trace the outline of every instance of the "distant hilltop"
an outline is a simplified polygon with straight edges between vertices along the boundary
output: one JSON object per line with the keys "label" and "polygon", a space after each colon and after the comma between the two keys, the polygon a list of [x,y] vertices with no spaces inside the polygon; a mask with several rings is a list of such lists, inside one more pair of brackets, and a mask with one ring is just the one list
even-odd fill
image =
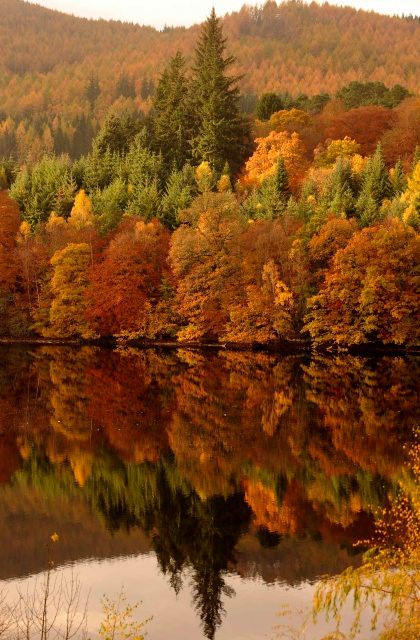
{"label": "distant hilltop", "polygon": [[[189,59],[200,26],[157,29],[115,21],[89,20],[68,15],[19,0],[0,0],[0,118],[5,116],[20,117],[36,113],[73,114],[83,112],[87,80],[93,75],[97,78],[100,94],[97,104],[99,118],[116,101],[123,99],[134,101],[137,108],[147,110],[158,76],[169,59],[178,49]],[[240,11],[224,16],[223,25],[230,52],[237,57],[235,72],[241,77],[241,90],[246,95],[258,95],[267,91],[314,94],[321,92],[333,92],[352,80],[381,81],[389,86],[400,83],[416,94],[420,88],[420,19],[411,17],[391,17],[345,7],[304,3],[293,0],[285,3],[268,2],[262,7],[244,6]],[[121,77],[130,81],[118,94],[116,87]]]}

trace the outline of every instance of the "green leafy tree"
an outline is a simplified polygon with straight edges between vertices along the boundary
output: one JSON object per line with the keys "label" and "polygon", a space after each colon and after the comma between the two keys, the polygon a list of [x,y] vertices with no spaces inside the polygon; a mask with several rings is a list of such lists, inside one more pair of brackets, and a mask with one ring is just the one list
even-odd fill
{"label": "green leafy tree", "polygon": [[336,163],[324,187],[321,199],[321,208],[324,213],[332,212],[339,216],[349,216],[354,213],[355,205],[355,196],[357,192],[357,184],[353,176],[350,162],[344,158],[339,158]]}
{"label": "green leafy tree", "polygon": [[109,145],[104,149],[101,148],[100,141],[95,140],[93,144],[91,153],[83,161],[79,163],[82,171],[82,183],[87,192],[91,193],[96,189],[103,189],[109,185],[119,173],[121,169],[121,158],[119,153],[112,150]]}
{"label": "green leafy tree", "polygon": [[288,176],[283,156],[280,155],[278,159],[277,164],[275,176],[275,187],[278,198],[285,203],[290,195]]}
{"label": "green leafy tree", "polygon": [[111,152],[125,153],[128,149],[131,143],[139,131],[141,124],[140,119],[125,111],[122,115],[112,114],[107,118],[95,141],[96,146],[100,153],[104,153],[109,148]]}
{"label": "green leafy tree", "polygon": [[120,221],[128,203],[128,193],[127,184],[123,181],[121,177],[117,177],[113,182],[102,190],[95,190],[92,195],[92,206],[95,213],[98,227],[102,234],[107,234],[117,226]]}
{"label": "green leafy tree", "polygon": [[125,211],[133,215],[138,215],[147,221],[159,215],[162,175],[162,157],[150,151],[146,144],[146,135],[144,131],[138,134],[130,146],[129,151],[125,159],[123,171],[128,185],[129,202]]}
{"label": "green leafy tree", "polygon": [[10,190],[11,197],[18,203],[24,219],[34,227],[40,222],[46,221],[51,213],[60,202],[60,195],[65,193],[66,203],[63,207],[68,211],[70,204],[70,191],[72,190],[71,167],[69,160],[65,157],[59,157],[45,156],[31,168],[25,168],[19,172]]}
{"label": "green leafy tree", "polygon": [[401,160],[398,160],[394,167],[390,173],[390,181],[392,190],[394,195],[397,196],[401,195],[405,190],[407,186],[407,182],[403,166]]}
{"label": "green leafy tree", "polygon": [[179,222],[178,216],[180,211],[190,206],[195,189],[195,182],[193,170],[189,165],[185,165],[181,171],[173,170],[170,175],[166,184],[165,190],[161,200],[161,212],[160,216],[163,223],[170,228],[174,229],[178,226]]}

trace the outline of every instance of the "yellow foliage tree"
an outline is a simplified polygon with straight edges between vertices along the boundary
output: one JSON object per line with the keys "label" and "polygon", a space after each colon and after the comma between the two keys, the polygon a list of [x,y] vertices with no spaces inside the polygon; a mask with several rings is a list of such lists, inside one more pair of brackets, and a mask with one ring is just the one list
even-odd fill
{"label": "yellow foliage tree", "polygon": [[92,207],[90,199],[83,189],[78,192],[75,198],[74,204],[68,221],[70,225],[78,231],[81,231],[94,226],[94,216],[92,211]]}
{"label": "yellow foliage tree", "polygon": [[91,258],[91,252],[88,244],[84,243],[77,244],[72,243],[55,253],[51,260],[53,271],[50,286],[53,297],[49,315],[49,326],[45,331],[46,335],[57,337],[76,337],[91,338],[95,335],[90,328],[84,315],[86,308],[84,293],[88,283],[87,273]]}
{"label": "yellow foliage tree", "polygon": [[195,170],[195,177],[197,185],[201,193],[204,193],[210,191],[212,187],[214,178],[212,169],[208,161],[203,161]]}
{"label": "yellow foliage tree", "polygon": [[343,139],[331,140],[326,149],[320,152],[316,155],[315,162],[315,166],[330,166],[334,164],[338,158],[351,157],[358,153],[360,146],[356,141],[347,136],[346,135]]}
{"label": "yellow foliage tree", "polygon": [[[401,494],[388,511],[384,511],[377,524],[375,539],[369,542],[370,549],[364,554],[361,566],[356,568],[350,567],[339,576],[322,581],[315,595],[314,606],[315,613],[328,612],[337,622],[337,637],[355,638],[360,631],[361,617],[371,610],[371,625],[374,632],[380,617],[386,611],[385,627],[377,636],[379,640],[415,640],[420,637],[420,446],[418,442],[410,450],[410,481],[403,480],[401,484]],[[341,610],[352,595],[355,616],[348,636],[340,635]]]}
{"label": "yellow foliage tree", "polygon": [[283,131],[296,132],[300,132],[311,124],[312,120],[311,116],[307,112],[295,108],[280,110],[272,114],[268,121],[262,121],[256,120],[254,128],[255,134],[259,137],[267,136],[269,132],[274,131],[279,132]]}
{"label": "yellow foliage tree", "polygon": [[117,599],[113,600],[105,596],[103,599],[103,608],[104,618],[99,630],[99,637],[103,640],[144,640],[145,634],[141,631],[150,619],[138,622],[134,618],[135,612],[138,607],[138,603],[134,605],[128,604],[124,591],[121,592]]}
{"label": "yellow foliage tree", "polygon": [[285,131],[279,132],[272,131],[268,136],[256,139],[257,149],[245,165],[245,170],[244,175],[241,181],[244,186],[258,186],[267,178],[275,174],[276,169],[279,157],[283,157],[290,184],[292,187],[296,185],[302,177],[306,166],[305,157],[305,147],[299,135],[295,132],[291,134]]}
{"label": "yellow foliage tree", "polygon": [[251,285],[247,287],[247,299],[245,305],[235,305],[230,311],[230,321],[227,326],[224,338],[230,342],[248,343],[252,342],[265,343],[282,338],[289,338],[293,334],[292,327],[292,312],[294,300],[292,293],[281,279],[277,265],[271,259],[263,265],[261,286]]}
{"label": "yellow foliage tree", "polygon": [[420,162],[418,162],[415,167],[411,177],[408,180],[407,190],[401,195],[401,202],[405,204],[406,208],[403,214],[403,221],[416,228],[420,227]]}

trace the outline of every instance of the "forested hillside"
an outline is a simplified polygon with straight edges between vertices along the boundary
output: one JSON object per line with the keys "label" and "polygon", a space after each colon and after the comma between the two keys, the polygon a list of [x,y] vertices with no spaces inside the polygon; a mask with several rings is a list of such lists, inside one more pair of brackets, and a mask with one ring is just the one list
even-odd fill
{"label": "forested hillside", "polygon": [[[152,28],[115,22],[87,20],[70,16],[18,0],[2,0],[0,4],[0,102],[2,111],[13,116],[47,109],[56,114],[65,111],[82,114],[89,104],[84,90],[92,72],[98,77],[100,90],[95,106],[100,112],[120,97],[132,98],[140,108],[147,106],[151,81],[155,82],[167,61],[178,49],[188,58],[193,50],[199,27],[167,29],[160,33]],[[333,92],[352,80],[379,80],[391,85],[399,82],[415,93],[419,88],[419,55],[420,25],[418,20],[389,17],[353,9],[291,1],[283,3],[268,2],[261,8],[246,7],[224,18],[223,26],[233,54],[237,57],[237,74],[242,75],[241,90],[246,94],[259,94],[268,90],[315,94],[321,91]],[[130,87],[117,87],[121,74],[127,74],[134,84],[132,92]]]}

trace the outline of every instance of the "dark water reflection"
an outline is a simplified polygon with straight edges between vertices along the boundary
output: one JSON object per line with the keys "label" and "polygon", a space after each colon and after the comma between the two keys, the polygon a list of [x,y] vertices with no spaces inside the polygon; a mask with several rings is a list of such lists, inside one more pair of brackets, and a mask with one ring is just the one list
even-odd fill
{"label": "dark water reflection", "polygon": [[0,349],[0,580],[43,570],[47,560],[46,541],[53,530],[60,531],[62,541],[57,550],[57,563],[88,557],[102,558],[154,551],[160,567],[177,593],[183,588],[182,577],[186,567],[192,572],[194,605],[200,617],[205,638],[213,638],[222,618],[224,598],[233,595],[224,578],[232,570],[245,577],[259,576],[267,581],[285,580],[291,584],[341,570],[355,560],[352,542],[370,534],[375,510],[395,495],[405,460],[405,445],[415,424],[417,360],[390,357],[377,360],[349,356],[307,359],[260,354],[135,351],[119,353],[88,347],[78,349],[45,347],[33,349],[5,348]]}

